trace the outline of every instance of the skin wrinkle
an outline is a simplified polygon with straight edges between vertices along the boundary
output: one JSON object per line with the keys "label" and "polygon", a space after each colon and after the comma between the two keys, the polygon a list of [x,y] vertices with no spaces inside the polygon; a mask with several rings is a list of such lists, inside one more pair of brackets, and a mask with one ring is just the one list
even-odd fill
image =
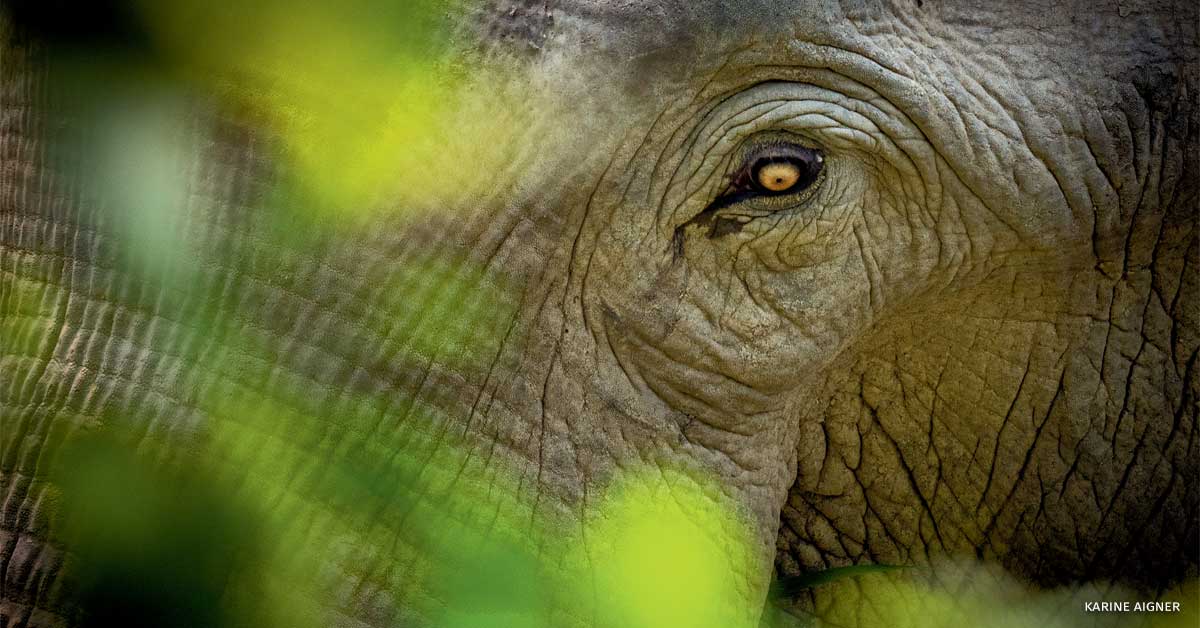
{"label": "skin wrinkle", "polygon": [[[716,80],[726,69],[737,55],[746,49],[744,48],[732,53],[723,64],[716,69],[706,80],[704,84],[695,93],[685,109],[690,109],[696,106],[698,100],[702,94],[706,93]],[[635,160],[648,145],[654,129],[658,128],[668,110],[663,109],[649,126],[643,138],[642,142],[634,153]],[[678,125],[665,144],[669,146],[675,143],[675,136],[683,129],[685,125]],[[662,153],[655,162],[656,166],[663,162]],[[650,200],[648,195],[645,200],[648,204]],[[663,229],[663,225],[658,225],[659,229]]]}
{"label": "skin wrinkle", "polygon": [[[735,375],[714,371],[711,375],[729,380],[738,386],[742,390],[749,394],[754,401],[739,406],[743,408],[754,408],[761,405],[766,401],[767,397],[761,395],[750,385],[746,382],[738,380]],[[661,353],[654,347],[643,339],[635,336],[634,340],[641,343],[643,347],[647,350],[656,352],[656,355],[670,361],[673,361],[671,357]],[[679,390],[678,392],[687,396],[690,398],[700,400],[700,399],[689,394],[684,390]],[[748,436],[750,433],[744,433],[743,436]],[[741,412],[748,412],[746,409]],[[673,386],[671,390],[676,390]],[[706,406],[710,404],[705,403]]]}
{"label": "skin wrinkle", "polygon": [[[903,564],[912,564],[913,562],[911,555],[911,544],[901,542],[899,538],[893,534],[885,522],[885,518],[880,516],[878,512],[873,509],[871,498],[866,495],[874,495],[876,499],[880,498],[880,493],[869,493],[864,486],[864,502],[869,510],[876,516],[876,521],[880,524],[880,528],[888,538],[892,544],[894,550],[899,550],[905,553]],[[878,421],[874,409],[867,405],[866,407],[873,422],[869,425],[867,434],[873,433],[875,427],[878,427]],[[886,563],[886,560],[881,562]]]}
{"label": "skin wrinkle", "polygon": [[[625,365],[619,361],[606,332],[597,328],[590,319],[587,308],[582,308],[581,311],[584,327],[592,337],[593,345],[606,347],[609,351],[609,355],[616,362],[618,369],[628,383],[637,388],[625,367]],[[615,153],[613,159],[606,164],[605,169],[594,188],[590,191],[585,206],[585,215],[591,211],[591,207],[601,184],[606,179],[616,159]],[[594,252],[588,256],[581,282],[581,293],[587,290],[587,278],[590,274],[592,264],[594,257]],[[573,242],[570,257],[574,259],[582,232],[582,228]],[[604,333],[605,341],[603,345],[597,342],[597,333]],[[642,143],[635,152],[635,156],[642,150],[645,140],[644,138]],[[566,292],[563,297],[565,308]],[[573,272],[569,268],[568,273]],[[622,194],[624,196],[628,189]],[[579,300],[582,302],[582,295]]]}
{"label": "skin wrinkle", "polygon": [[[876,425],[892,447],[901,467],[907,478],[925,513],[929,518],[940,546],[944,549],[947,545],[944,541],[929,501],[924,495],[911,467],[905,458],[903,452],[896,440],[878,420],[877,414],[873,413],[872,417],[876,417]],[[923,538],[922,531],[924,520],[919,518],[917,534]],[[929,544],[926,542],[926,558],[929,559]]]}
{"label": "skin wrinkle", "polygon": [[[1114,456],[1115,452],[1115,437],[1119,430],[1121,421],[1128,412],[1128,404],[1133,373],[1146,345],[1146,335],[1143,328],[1140,334],[1141,342],[1136,354],[1131,361],[1131,365],[1126,378],[1125,387],[1121,408],[1117,415],[1116,427],[1114,429]],[[1129,273],[1129,248],[1130,238],[1127,238],[1123,265],[1125,266],[1121,277],[1127,277]],[[1145,303],[1142,309],[1142,314],[1138,319],[1144,327],[1146,319],[1146,313],[1150,304],[1150,294],[1147,294]],[[1155,250],[1161,240],[1161,223],[1160,232],[1155,241]],[[1116,301],[1116,291],[1118,284],[1114,283],[1113,301]],[[1138,207],[1141,207],[1141,198],[1139,198]],[[1131,220],[1136,219],[1136,212]],[[1155,169],[1156,173],[1161,171]]]}
{"label": "skin wrinkle", "polygon": [[926,140],[930,139],[927,137],[929,136],[925,136],[925,133],[919,125],[917,127],[919,132],[922,133]]}
{"label": "skin wrinkle", "polygon": [[[712,105],[711,109],[715,110],[739,93],[758,85],[760,81],[751,77],[744,78],[738,78],[737,80],[746,82],[753,81],[753,82],[746,86],[736,90],[731,90],[721,93],[721,99]],[[789,70],[793,71],[804,68],[802,66],[797,66],[789,68]],[[702,126],[696,126],[693,135],[699,132]],[[742,68],[741,74],[734,76],[745,76],[745,68]],[[750,64],[749,69],[764,69],[751,65]],[[764,81],[770,83],[778,82],[778,79]],[[824,70],[818,66],[817,66],[809,69]],[[689,140],[689,145],[695,141],[693,140]],[[690,148],[686,151],[691,152]]]}
{"label": "skin wrinkle", "polygon": [[[60,346],[64,343],[65,325],[60,321],[65,321],[65,315],[60,318],[56,312],[54,327],[50,328],[49,335],[54,337],[54,342],[43,342],[47,349],[42,353],[46,356],[40,370],[33,371],[30,377],[26,377],[23,382],[27,387],[31,387],[44,376]],[[17,439],[14,444],[23,442],[25,438],[29,438],[31,430],[42,431],[46,429],[42,420],[38,425],[29,419],[28,423],[24,420],[18,424]],[[35,396],[23,409],[30,410],[48,405],[45,393],[40,396]],[[70,295],[66,295],[66,303],[55,307],[55,312],[64,311],[71,302]],[[59,268],[59,277],[64,276],[64,271],[68,257],[61,257]],[[61,396],[58,403],[50,402],[54,407],[61,407]],[[43,453],[37,453],[37,461],[43,460]],[[44,150],[40,156],[44,166]],[[11,560],[11,556],[6,556],[5,563]],[[43,414],[49,417],[52,413],[47,412]],[[29,417],[29,413],[23,413],[24,417]],[[38,462],[34,461],[35,469]],[[72,260],[72,270],[74,265]]]}
{"label": "skin wrinkle", "polygon": [[[1003,116],[1006,110],[1002,104],[1002,100],[993,90],[989,89],[987,83],[976,79],[982,75],[984,68],[977,64],[972,64],[969,72],[962,73],[966,81],[964,85],[968,88],[972,86],[979,88],[992,102],[998,106],[990,108],[990,112],[999,114]],[[1019,134],[1019,137],[1009,136],[1017,145],[1029,145],[1019,125],[1013,125],[1015,133]],[[1032,103],[1026,101],[1015,107],[1009,107],[1008,110],[1021,111],[1029,111],[1034,110]],[[960,61],[970,62],[972,57],[968,54],[956,57]],[[999,127],[979,118],[980,123],[986,124],[993,129],[1000,131]],[[1046,160],[1042,159],[1042,165],[1051,173],[1049,164]],[[962,112],[970,111],[966,107],[957,109]],[[1059,187],[1063,190],[1060,179]],[[1001,131],[1007,135],[1009,131]],[[1018,97],[1023,95],[1017,92]],[[1005,67],[1002,62],[1000,67]],[[973,51],[977,54],[978,50]]]}

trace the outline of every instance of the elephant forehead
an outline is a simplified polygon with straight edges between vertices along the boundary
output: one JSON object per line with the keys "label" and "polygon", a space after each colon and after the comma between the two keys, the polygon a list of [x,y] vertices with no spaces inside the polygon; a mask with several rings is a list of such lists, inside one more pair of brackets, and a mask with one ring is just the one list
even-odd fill
{"label": "elephant forehead", "polygon": [[[551,9],[536,1],[506,3],[484,16],[492,24],[501,14],[514,25],[508,29],[542,34],[547,52],[584,44],[589,51],[657,65],[675,58],[675,68],[696,67],[697,53],[755,47],[777,61],[788,61],[788,52],[770,44],[773,39],[795,39],[830,45],[853,44],[853,49],[898,60],[905,56],[904,49],[936,45],[947,51],[980,48],[1011,53],[1022,48],[1043,47],[1042,53],[1060,58],[1085,59],[1109,52],[1123,51],[1121,58],[1111,58],[1102,69],[1086,62],[1074,72],[1107,72],[1137,66],[1137,57],[1164,52],[1168,35],[1179,28],[1161,22],[1161,16],[1172,13],[1151,5],[1138,10],[1080,2],[1057,3],[1053,12],[1035,0],[1000,3],[976,1],[950,3],[825,1],[782,3],[771,0],[704,1],[656,0],[629,2],[618,0],[571,0],[554,3]],[[1188,3],[1159,2],[1153,4],[1184,9]],[[1130,45],[1136,36],[1146,37],[1142,44]]]}

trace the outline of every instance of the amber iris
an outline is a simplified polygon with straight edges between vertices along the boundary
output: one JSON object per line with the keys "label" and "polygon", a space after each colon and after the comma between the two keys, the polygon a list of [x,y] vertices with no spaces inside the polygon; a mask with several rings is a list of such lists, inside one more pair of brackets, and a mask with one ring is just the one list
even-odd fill
{"label": "amber iris", "polygon": [[767,163],[757,171],[756,178],[759,185],[771,192],[784,192],[796,185],[802,174],[800,167],[793,163],[787,162]]}

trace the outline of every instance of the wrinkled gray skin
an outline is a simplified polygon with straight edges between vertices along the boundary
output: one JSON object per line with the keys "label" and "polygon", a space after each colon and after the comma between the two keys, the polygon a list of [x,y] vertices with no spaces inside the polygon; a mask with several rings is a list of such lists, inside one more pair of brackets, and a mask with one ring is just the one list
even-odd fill
{"label": "wrinkled gray skin", "polygon": [[[201,286],[226,286],[222,302],[279,342],[278,369],[309,377],[317,405],[350,389],[400,398],[412,392],[457,403],[472,420],[451,433],[499,445],[491,453],[522,470],[522,487],[542,508],[570,515],[589,508],[589,490],[630,459],[701,469],[714,475],[754,522],[762,571],[742,575],[750,598],[764,601],[772,574],[791,575],[851,564],[922,564],[941,556],[978,556],[1044,587],[1105,579],[1153,592],[1198,573],[1197,348],[1197,13],[1193,2],[973,4],[926,1],[889,5],[569,2],[533,7],[501,5],[477,29],[553,89],[556,73],[603,87],[574,97],[605,101],[609,116],[579,127],[573,145],[591,148],[560,163],[559,185],[513,186],[505,202],[481,208],[473,218],[396,235],[387,227],[297,251],[288,290],[272,289],[272,276],[226,277],[237,264],[207,268]],[[202,372],[163,345],[189,333],[108,261],[120,245],[99,229],[81,229],[77,217],[95,209],[47,164],[38,134],[45,126],[37,80],[5,63],[0,128],[0,297],[19,276],[60,286],[47,301],[43,337],[0,344],[0,407],[3,411],[2,614],[10,625],[55,623],[61,548],[45,543],[44,459],[63,435],[60,409],[127,411],[161,432],[205,420],[188,407],[189,391],[237,376]],[[352,269],[404,264],[418,247],[449,247],[521,281],[521,306],[493,370],[464,373],[433,363],[420,375],[390,363],[386,337],[351,342],[344,326],[369,303],[372,286]],[[826,151],[826,178],[805,201],[716,237],[689,226],[675,247],[674,232],[712,201],[741,141],[783,131]],[[195,217],[205,237],[233,260],[255,255],[240,212],[262,172],[251,143],[236,135],[214,145],[224,169],[196,175],[197,190],[222,201],[217,215]],[[344,617],[379,623],[395,615],[366,603],[371,587],[346,586],[328,602]],[[370,577],[347,570],[347,584]]]}

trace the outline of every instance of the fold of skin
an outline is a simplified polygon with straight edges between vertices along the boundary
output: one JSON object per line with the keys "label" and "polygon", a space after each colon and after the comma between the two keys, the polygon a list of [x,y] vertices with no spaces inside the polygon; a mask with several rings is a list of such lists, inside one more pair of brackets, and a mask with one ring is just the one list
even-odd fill
{"label": "fold of skin", "polygon": [[[78,173],[54,151],[91,138],[49,106],[37,47],[7,46],[2,73],[0,299],[6,332],[0,350],[3,614],[18,626],[79,622],[65,534],[56,532],[57,468],[72,466],[71,439],[116,423],[155,464],[189,465],[185,452],[200,449],[242,500],[284,529],[284,544],[318,548],[289,569],[312,572],[314,625],[443,625],[456,597],[442,588],[437,564],[472,564],[469,546],[496,537],[538,565],[531,573],[548,584],[533,612],[551,625],[652,623],[651,615],[607,615],[594,566],[630,546],[600,533],[630,468],[654,503],[674,495],[695,526],[727,571],[713,625],[756,625],[773,580],[849,565],[926,565],[948,557],[975,557],[1043,587],[1109,581],[1152,595],[1197,575],[1197,401],[1196,60],[1195,7],[1152,3],[1123,18],[1116,7],[942,6],[932,2],[890,6],[644,5],[571,3],[485,15],[479,32],[534,49],[515,60],[502,42],[480,62],[530,93],[506,159],[476,174],[468,151],[455,155],[486,192],[427,212],[379,211],[354,220],[320,219],[289,234],[289,199],[268,194],[278,172],[268,132],[204,107],[188,110],[178,169],[186,192],[175,228],[186,254],[168,264],[129,262],[125,253],[143,240],[77,184]],[[739,145],[780,132],[825,152],[825,176],[806,199],[718,237],[685,227],[681,249],[672,238],[718,195]],[[795,592],[782,604],[801,614],[833,609],[818,589]],[[371,479],[357,484],[344,462],[361,461]]]}

